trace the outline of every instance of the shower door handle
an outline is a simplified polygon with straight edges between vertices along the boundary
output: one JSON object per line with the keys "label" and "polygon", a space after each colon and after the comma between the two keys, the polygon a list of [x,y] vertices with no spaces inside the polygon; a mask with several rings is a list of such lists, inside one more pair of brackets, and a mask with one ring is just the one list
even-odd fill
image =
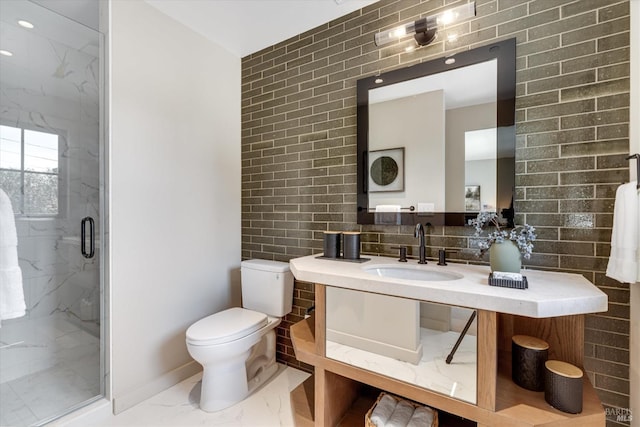
{"label": "shower door handle", "polygon": [[[93,218],[89,217],[84,217],[81,222],[81,251],[82,255],[86,258],[91,258],[95,255],[94,222]],[[86,247],[86,228],[87,222],[89,225],[89,252],[87,252]]]}

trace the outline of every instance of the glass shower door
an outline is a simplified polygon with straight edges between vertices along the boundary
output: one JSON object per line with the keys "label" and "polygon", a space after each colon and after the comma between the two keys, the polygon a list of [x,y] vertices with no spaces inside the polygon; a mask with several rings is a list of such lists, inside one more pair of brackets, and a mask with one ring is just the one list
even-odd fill
{"label": "glass shower door", "polygon": [[[6,194],[2,211],[11,213],[0,217],[1,236],[14,235],[17,245],[0,244],[0,308],[0,327],[0,425],[20,426],[38,424],[62,415],[101,395],[104,391],[101,334],[101,225],[103,169],[101,132],[102,94],[100,79],[103,68],[100,33],[26,0],[1,0],[0,5],[0,190]],[[17,253],[17,275],[12,253]],[[25,308],[23,315],[19,308],[23,303]]]}

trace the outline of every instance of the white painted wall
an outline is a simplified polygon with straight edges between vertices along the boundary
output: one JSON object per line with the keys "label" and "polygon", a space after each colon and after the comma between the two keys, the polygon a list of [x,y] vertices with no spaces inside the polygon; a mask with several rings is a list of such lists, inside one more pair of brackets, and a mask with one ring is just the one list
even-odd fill
{"label": "white painted wall", "polygon": [[369,107],[369,151],[404,147],[404,192],[369,192],[369,208],[374,212],[376,205],[399,205],[406,208],[412,205],[417,208],[418,203],[434,203],[436,212],[443,212],[445,200],[444,171],[444,90],[433,91],[372,104]]}
{"label": "white painted wall", "polygon": [[111,4],[110,115],[110,206],[112,399],[117,413],[198,371],[200,367],[189,357],[185,344],[185,331],[191,323],[209,314],[239,303],[239,270],[241,255],[240,206],[241,60],[140,0],[113,0]]}

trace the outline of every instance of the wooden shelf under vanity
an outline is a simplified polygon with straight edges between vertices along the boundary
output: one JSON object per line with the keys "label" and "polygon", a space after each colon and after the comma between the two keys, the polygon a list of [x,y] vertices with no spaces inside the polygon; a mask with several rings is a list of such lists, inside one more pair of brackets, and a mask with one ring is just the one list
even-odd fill
{"label": "wooden shelf under vanity", "polygon": [[290,333],[297,359],[315,367],[315,374],[290,393],[296,426],[317,426],[364,425],[364,415],[377,396],[371,390],[382,390],[430,406],[453,418],[463,419],[462,424],[442,422],[440,426],[469,425],[468,419],[480,427],[521,426],[571,426],[592,427],[605,425],[604,410],[587,376],[584,376],[583,411],[579,414],[568,414],[555,409],[545,402],[543,392],[531,392],[516,385],[511,379],[510,337],[514,334],[527,333],[549,341],[551,348],[550,358],[558,358],[582,367],[584,314],[551,318],[528,318],[478,309],[477,402],[472,404],[389,377],[325,357],[325,284],[316,284],[316,309],[314,315],[291,326]]}

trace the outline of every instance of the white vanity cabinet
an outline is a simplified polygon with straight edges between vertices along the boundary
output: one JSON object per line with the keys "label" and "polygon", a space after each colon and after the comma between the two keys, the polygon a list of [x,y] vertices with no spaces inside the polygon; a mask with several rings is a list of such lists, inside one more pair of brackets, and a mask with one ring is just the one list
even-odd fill
{"label": "white vanity cabinet", "polygon": [[[549,358],[565,361],[583,368],[584,314],[607,311],[607,296],[580,275],[529,270],[523,271],[529,282],[529,290],[522,290],[491,287],[487,285],[488,267],[450,264],[443,269],[464,276],[457,280],[441,281],[422,281],[376,277],[366,273],[361,265],[337,261],[329,261],[311,256],[291,260],[290,264],[296,280],[314,283],[316,309],[313,316],[292,326],[290,332],[297,359],[315,367],[314,375],[291,393],[296,425],[334,426],[339,425],[364,425],[364,415],[373,402],[362,395],[363,384],[392,393],[476,422],[478,426],[605,426],[604,410],[588,378],[584,375],[583,413],[573,415],[554,409],[545,402],[543,392],[532,392],[515,385],[511,379],[511,336],[521,334],[542,338],[550,344]],[[462,399],[441,390],[426,388],[388,373],[383,373],[337,358],[331,354],[331,340],[327,340],[331,311],[327,311],[328,296],[335,288],[411,300],[411,304],[436,303],[445,308],[445,313],[465,307],[477,312],[473,341],[476,345],[475,399]],[[390,264],[394,259],[373,256],[369,264]],[[442,316],[429,316],[429,322]],[[415,322],[415,314],[411,314],[411,322]],[[417,318],[418,325],[425,320]]]}

